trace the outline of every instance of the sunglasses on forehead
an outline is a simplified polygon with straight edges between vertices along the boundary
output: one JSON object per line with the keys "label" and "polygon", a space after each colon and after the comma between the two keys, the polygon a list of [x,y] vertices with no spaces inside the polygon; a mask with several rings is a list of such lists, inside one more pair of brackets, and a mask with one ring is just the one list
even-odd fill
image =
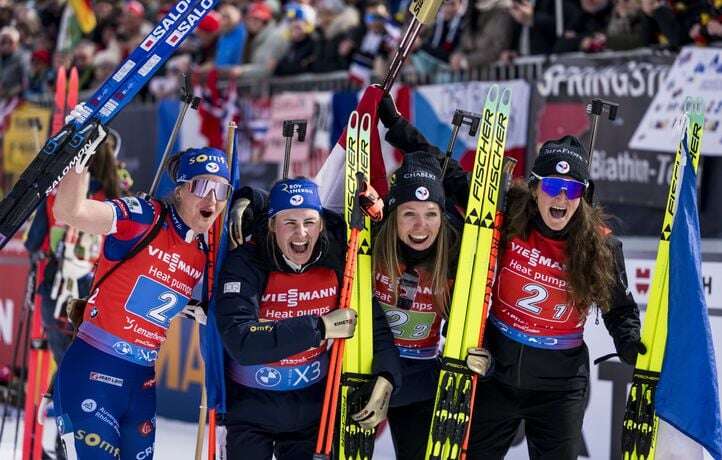
{"label": "sunglasses on forehead", "polygon": [[534,178],[540,181],[542,191],[551,197],[555,197],[563,191],[565,191],[567,198],[571,200],[582,197],[587,186],[587,184],[576,180],[557,177],[543,177],[533,173],[532,174]]}
{"label": "sunglasses on forehead", "polygon": [[209,193],[213,192],[217,201],[225,201],[229,199],[231,195],[232,189],[231,185],[213,180],[199,178],[181,182],[190,184],[190,191],[196,196],[200,198],[205,198]]}

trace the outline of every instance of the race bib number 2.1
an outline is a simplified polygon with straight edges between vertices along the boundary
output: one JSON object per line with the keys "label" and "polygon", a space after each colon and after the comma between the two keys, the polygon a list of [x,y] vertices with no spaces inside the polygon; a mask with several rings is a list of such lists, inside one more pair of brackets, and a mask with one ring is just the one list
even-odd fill
{"label": "race bib number 2.1", "polygon": [[170,327],[170,320],[185,307],[189,300],[189,298],[156,281],[144,276],[140,276],[129,297],[125,304],[125,308],[128,312],[138,316],[145,320],[164,328]]}

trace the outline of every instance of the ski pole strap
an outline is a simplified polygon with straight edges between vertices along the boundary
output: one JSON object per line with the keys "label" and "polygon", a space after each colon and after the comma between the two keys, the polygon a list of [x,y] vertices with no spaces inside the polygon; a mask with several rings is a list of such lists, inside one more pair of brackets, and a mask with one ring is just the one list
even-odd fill
{"label": "ski pole strap", "polygon": [[358,423],[351,418],[352,415],[361,411],[367,402],[363,397],[363,393],[358,393],[371,383],[374,378],[372,375],[348,372],[343,374],[341,380],[342,386],[347,387],[347,395],[345,411],[345,426],[340,428],[340,434],[342,438],[345,458],[350,458],[371,459],[373,454],[375,429],[367,430],[363,429]]}
{"label": "ski pole strap", "polygon": [[158,219],[152,228],[140,242],[135,246],[103,275],[97,283],[94,282],[90,291],[91,293],[96,289],[98,289],[103,282],[116,270],[124,263],[131,259],[152,242],[155,237],[157,236],[161,229],[167,215],[168,209],[167,205],[160,201],[161,209]]}
{"label": "ski pole strap", "polygon": [[594,365],[598,365],[599,364],[615,357],[619,356],[618,353],[610,353],[595,359],[593,363]]}
{"label": "ski pole strap", "polygon": [[[135,246],[103,275],[96,283],[94,279],[89,291],[90,295],[101,286],[106,279],[124,263],[131,259],[152,242],[159,232],[164,222],[168,212],[167,207],[163,202],[160,202],[161,210],[158,219],[152,228],[140,242]],[[87,304],[87,298],[81,299],[70,299],[66,306],[67,315],[74,327],[73,339],[78,333],[83,319],[85,308]]]}
{"label": "ski pole strap", "polygon": [[470,370],[466,364],[465,360],[448,357],[441,357],[441,368],[449,372],[453,372],[459,374],[469,375],[471,376],[475,374]]}

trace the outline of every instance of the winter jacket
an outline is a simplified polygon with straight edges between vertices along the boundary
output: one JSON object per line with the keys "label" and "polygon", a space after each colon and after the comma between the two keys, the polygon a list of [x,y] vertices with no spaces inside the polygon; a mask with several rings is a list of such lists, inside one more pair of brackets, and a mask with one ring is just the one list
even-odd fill
{"label": "winter jacket", "polygon": [[[270,273],[280,270],[275,266],[274,259],[281,263],[280,272],[294,273],[284,262],[277,247],[275,257],[270,251],[267,230],[267,218],[262,218],[258,223],[252,242],[243,245],[230,252],[226,258],[217,285],[217,324],[226,350],[232,359],[243,365],[250,365],[274,362],[320,345],[324,338],[321,318],[316,315],[307,315],[270,322],[260,322],[258,314],[260,301]],[[339,215],[324,210],[326,242],[320,238],[314,254],[304,270],[316,267],[330,268],[335,272],[340,292],[345,261],[345,226]],[[374,315],[374,347],[373,374],[384,374],[398,389],[401,384],[397,351],[382,310],[376,302],[373,307]],[[261,389],[252,391],[264,393]],[[272,323],[272,328],[265,327]]]}

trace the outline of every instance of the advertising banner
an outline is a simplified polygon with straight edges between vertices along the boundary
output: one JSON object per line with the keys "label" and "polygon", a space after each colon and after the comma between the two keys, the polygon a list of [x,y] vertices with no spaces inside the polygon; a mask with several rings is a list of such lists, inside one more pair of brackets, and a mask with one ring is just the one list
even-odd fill
{"label": "advertising banner", "polygon": [[546,140],[559,138],[565,135],[573,135],[581,138],[584,144],[588,146],[591,129],[591,122],[585,108],[593,98],[600,98],[620,104],[617,119],[612,123],[602,117],[599,122],[597,138],[591,165],[591,176],[596,185],[595,198],[602,202],[662,207],[667,193],[672,162],[672,154],[639,149],[630,149],[627,145],[655,94],[659,91],[673,57],[651,55],[640,57],[589,58],[585,57],[565,57],[553,62],[546,70],[535,86],[529,127],[533,141],[529,143],[529,160],[533,161],[539,146]]}
{"label": "advertising banner", "polygon": [[678,131],[672,127],[676,118],[681,114],[686,97],[702,98],[705,115],[705,128],[702,155],[722,156],[722,49],[714,48],[686,47],[678,55],[664,83],[656,93],[653,100],[647,109],[630,142],[630,148],[651,150],[665,152],[672,152],[677,141]]}

